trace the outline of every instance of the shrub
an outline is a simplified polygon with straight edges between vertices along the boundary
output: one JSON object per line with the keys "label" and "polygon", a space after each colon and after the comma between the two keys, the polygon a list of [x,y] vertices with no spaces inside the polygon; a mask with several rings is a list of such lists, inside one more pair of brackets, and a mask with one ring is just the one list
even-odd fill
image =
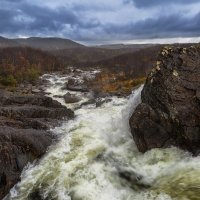
{"label": "shrub", "polygon": [[27,69],[26,73],[25,78],[27,81],[33,82],[39,78],[40,74],[39,70],[38,70],[34,68],[29,68],[31,69]]}
{"label": "shrub", "polygon": [[0,83],[5,86],[7,86],[16,87],[17,83],[17,80],[12,76],[14,75],[8,75],[4,77],[1,77],[0,79]]}

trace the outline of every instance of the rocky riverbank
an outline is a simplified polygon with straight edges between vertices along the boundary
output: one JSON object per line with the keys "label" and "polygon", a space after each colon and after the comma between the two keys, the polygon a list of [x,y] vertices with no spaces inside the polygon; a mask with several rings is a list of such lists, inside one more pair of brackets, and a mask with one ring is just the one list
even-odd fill
{"label": "rocky riverbank", "polygon": [[158,57],[156,65],[149,75],[142,91],[142,103],[137,107],[130,120],[131,131],[139,151],[144,152],[153,148],[157,148],[173,146],[177,146],[193,153],[194,154],[198,154],[200,150],[200,102],[199,104],[200,96],[200,46],[196,45],[189,48],[169,48],[167,47],[163,48]]}
{"label": "rocky riverbank", "polygon": [[74,115],[73,111],[67,108],[51,98],[44,96],[41,91],[35,88],[31,90],[29,87],[22,86],[16,89],[17,92],[10,92],[4,89],[0,90],[0,198],[1,200],[20,179],[20,174],[24,167],[29,162],[41,157],[46,152],[48,147],[52,144],[56,137],[48,131],[50,127],[56,126],[63,118],[67,119],[71,119]]}

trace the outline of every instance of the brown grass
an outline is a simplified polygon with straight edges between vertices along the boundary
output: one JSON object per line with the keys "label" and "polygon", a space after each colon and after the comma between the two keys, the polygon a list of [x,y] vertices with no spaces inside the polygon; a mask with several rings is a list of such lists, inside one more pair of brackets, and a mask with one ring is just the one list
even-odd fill
{"label": "brown grass", "polygon": [[144,83],[146,79],[146,77],[142,77],[134,78],[128,77],[124,72],[116,73],[111,73],[108,71],[103,71],[102,73],[98,74],[96,78],[91,82],[88,84],[93,90],[104,93],[115,94],[130,94],[134,87],[136,87]]}

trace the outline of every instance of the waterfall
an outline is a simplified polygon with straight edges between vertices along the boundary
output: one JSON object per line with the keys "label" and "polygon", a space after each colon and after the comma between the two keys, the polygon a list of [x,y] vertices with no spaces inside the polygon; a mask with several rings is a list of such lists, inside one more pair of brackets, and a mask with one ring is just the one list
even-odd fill
{"label": "waterfall", "polygon": [[[8,200],[91,200],[153,200],[190,199],[195,200],[200,199],[200,157],[193,158],[190,154],[173,147],[166,149],[155,149],[142,154],[138,151],[130,132],[128,121],[133,111],[140,102],[142,85],[128,98],[124,98],[112,97],[110,102],[104,103],[100,108],[93,105],[87,105],[75,110],[76,119],[66,122],[52,130],[54,134],[59,135],[60,141],[49,149],[47,153],[39,162],[28,165],[24,170],[21,176],[21,181],[11,190],[9,195],[4,200]],[[55,95],[61,95],[65,92],[61,88],[68,77],[51,76],[47,79],[52,83],[47,90],[52,98]],[[74,109],[77,105],[67,105]],[[78,96],[83,94],[75,92]],[[88,98],[83,96],[83,101]],[[58,100],[64,105],[64,101]]]}

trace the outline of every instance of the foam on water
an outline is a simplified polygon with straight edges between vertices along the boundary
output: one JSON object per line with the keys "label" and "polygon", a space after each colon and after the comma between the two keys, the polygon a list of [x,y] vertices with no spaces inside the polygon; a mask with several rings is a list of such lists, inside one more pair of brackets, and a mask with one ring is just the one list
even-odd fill
{"label": "foam on water", "polygon": [[[93,105],[85,106],[75,111],[77,117],[73,120],[62,124],[63,125],[52,130],[55,133],[61,136],[60,142],[50,148],[47,154],[37,163],[28,166],[22,173],[22,181],[16,185],[5,199],[20,200],[38,199],[51,200],[153,200],[170,200],[174,199],[181,200],[195,200],[200,199],[200,157],[194,158],[189,154],[176,148],[160,149],[155,149],[143,154],[138,151],[131,136],[128,124],[128,120],[133,110],[140,101],[140,95],[142,87],[133,92],[129,99],[113,97],[111,102],[103,104],[102,107],[97,108]],[[66,77],[52,76],[50,80],[52,84],[48,91],[51,92],[50,96],[63,94],[60,86],[55,86],[55,82],[61,82],[62,84],[66,81]],[[134,177],[141,177],[130,182],[118,175],[120,170],[128,171],[132,173]]]}

